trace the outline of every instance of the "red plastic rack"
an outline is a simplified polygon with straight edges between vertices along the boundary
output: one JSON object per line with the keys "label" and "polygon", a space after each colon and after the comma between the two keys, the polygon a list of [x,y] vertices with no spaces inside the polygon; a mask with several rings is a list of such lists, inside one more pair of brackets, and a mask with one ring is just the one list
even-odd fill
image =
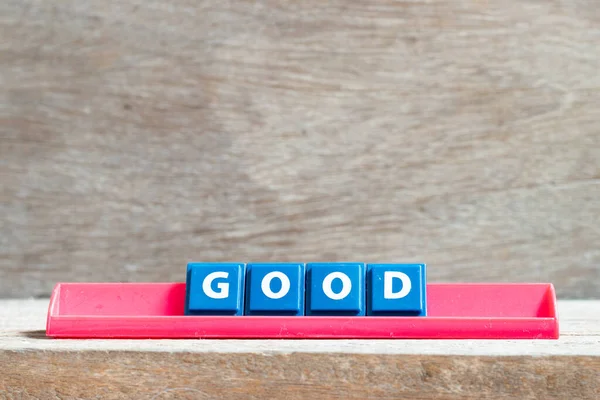
{"label": "red plastic rack", "polygon": [[52,292],[47,319],[47,336],[55,338],[114,338],[147,339],[181,338],[232,339],[557,339],[559,334],[555,292],[552,284],[427,284],[428,317],[315,317],[301,316],[289,317],[265,316],[184,316],[185,283],[58,283]]}

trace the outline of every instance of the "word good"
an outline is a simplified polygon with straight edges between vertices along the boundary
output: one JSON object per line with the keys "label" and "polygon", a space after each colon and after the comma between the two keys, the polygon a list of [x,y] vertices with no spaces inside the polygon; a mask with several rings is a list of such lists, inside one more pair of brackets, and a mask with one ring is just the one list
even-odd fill
{"label": "word good", "polygon": [[189,263],[187,269],[185,315],[210,315],[313,316],[426,316],[426,264],[314,263]]}

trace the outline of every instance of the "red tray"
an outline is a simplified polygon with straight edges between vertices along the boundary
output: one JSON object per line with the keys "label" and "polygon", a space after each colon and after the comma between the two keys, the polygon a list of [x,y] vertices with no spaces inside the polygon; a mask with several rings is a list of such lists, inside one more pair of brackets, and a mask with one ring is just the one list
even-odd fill
{"label": "red tray", "polygon": [[169,338],[302,339],[546,339],[557,339],[559,335],[555,293],[553,284],[427,284],[428,317],[319,317],[297,316],[292,317],[262,316],[184,316],[185,283],[59,283],[54,288],[50,302],[47,321],[47,336],[57,338],[127,338],[136,339]]}

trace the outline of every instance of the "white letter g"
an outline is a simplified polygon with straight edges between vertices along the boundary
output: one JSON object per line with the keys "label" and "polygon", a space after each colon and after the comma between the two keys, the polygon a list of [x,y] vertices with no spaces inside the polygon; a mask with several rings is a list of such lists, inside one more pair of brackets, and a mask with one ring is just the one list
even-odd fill
{"label": "white letter g", "polygon": [[229,284],[225,282],[217,283],[217,287],[220,291],[214,291],[211,286],[212,283],[215,279],[220,278],[227,279],[229,274],[226,272],[219,271],[208,274],[204,280],[202,286],[204,293],[209,297],[215,299],[224,299],[228,297],[229,293]]}

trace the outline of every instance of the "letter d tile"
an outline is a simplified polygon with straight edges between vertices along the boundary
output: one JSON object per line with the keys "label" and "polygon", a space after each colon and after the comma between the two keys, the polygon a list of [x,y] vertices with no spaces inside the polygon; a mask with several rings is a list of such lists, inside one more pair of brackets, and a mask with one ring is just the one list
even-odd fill
{"label": "letter d tile", "polygon": [[367,315],[372,316],[426,316],[426,264],[367,264]]}

